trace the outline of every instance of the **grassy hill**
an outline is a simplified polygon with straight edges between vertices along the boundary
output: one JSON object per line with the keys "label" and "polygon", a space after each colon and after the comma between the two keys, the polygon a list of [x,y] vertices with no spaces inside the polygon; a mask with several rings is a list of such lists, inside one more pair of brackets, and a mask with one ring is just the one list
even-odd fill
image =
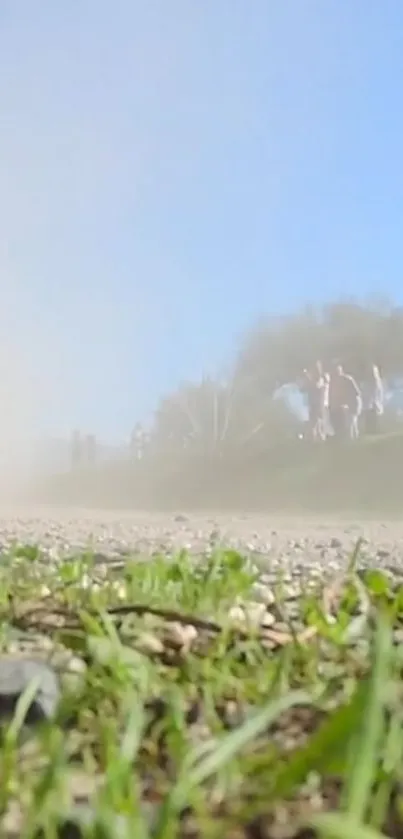
{"label": "grassy hill", "polygon": [[296,441],[279,444],[265,453],[246,456],[241,452],[220,459],[198,455],[133,462],[120,460],[73,472],[66,471],[48,478],[35,488],[35,495],[45,502],[116,508],[173,509],[225,509],[259,511],[265,510],[306,511],[353,511],[396,515],[403,511],[403,434],[399,432],[381,436],[363,438],[355,443],[342,445],[332,442],[322,445]]}

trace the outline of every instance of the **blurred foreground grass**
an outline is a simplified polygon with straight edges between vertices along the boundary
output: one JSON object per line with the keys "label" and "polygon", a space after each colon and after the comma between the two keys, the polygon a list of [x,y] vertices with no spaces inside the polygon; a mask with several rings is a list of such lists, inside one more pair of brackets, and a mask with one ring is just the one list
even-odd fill
{"label": "blurred foreground grass", "polygon": [[[260,573],[250,561],[231,551],[213,549],[198,561],[186,556],[129,557],[111,563],[92,553],[72,557],[55,566],[34,547],[17,547],[0,560],[1,653],[47,661],[61,679],[61,697],[54,711],[42,720],[26,723],[36,685],[29,684],[9,717],[2,712],[0,755],[0,836],[40,839],[91,837],[95,839],[195,839],[202,837],[237,839],[307,839],[315,838],[374,839],[403,836],[403,646],[403,582],[378,570],[356,571],[357,550],[338,577],[324,582],[320,574],[308,574],[293,581]],[[0,695],[4,691],[0,656]]]}

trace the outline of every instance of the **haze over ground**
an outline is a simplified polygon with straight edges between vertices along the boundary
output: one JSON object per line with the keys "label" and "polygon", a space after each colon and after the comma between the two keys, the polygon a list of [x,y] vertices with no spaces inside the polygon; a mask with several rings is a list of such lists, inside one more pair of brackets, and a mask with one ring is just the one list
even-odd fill
{"label": "haze over ground", "polygon": [[0,103],[3,116],[0,138],[0,317],[1,431],[10,463],[24,441],[39,433],[66,434],[76,425],[109,440],[121,440],[136,419],[148,418],[161,395],[182,379],[229,365],[242,332],[264,311],[285,311],[312,300],[382,292],[401,299],[402,139],[401,97],[403,8],[391,0],[371,6],[315,0],[307,3],[228,0],[190,3],[186,0],[106,3],[56,4],[48,0],[38,4],[3,2],[0,17]]}

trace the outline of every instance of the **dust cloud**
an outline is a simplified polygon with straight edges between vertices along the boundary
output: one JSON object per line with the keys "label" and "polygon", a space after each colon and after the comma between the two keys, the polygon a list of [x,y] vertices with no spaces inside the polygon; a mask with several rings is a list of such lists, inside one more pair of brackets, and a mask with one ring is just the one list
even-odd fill
{"label": "dust cloud", "polygon": [[46,369],[44,347],[36,334],[36,328],[30,328],[22,314],[18,315],[4,293],[0,298],[1,313],[0,324],[3,328],[0,337],[0,498],[2,502],[23,497],[27,487],[33,481],[40,466],[40,462],[38,458],[46,420],[46,410],[52,400],[53,386],[50,375],[46,376]]}

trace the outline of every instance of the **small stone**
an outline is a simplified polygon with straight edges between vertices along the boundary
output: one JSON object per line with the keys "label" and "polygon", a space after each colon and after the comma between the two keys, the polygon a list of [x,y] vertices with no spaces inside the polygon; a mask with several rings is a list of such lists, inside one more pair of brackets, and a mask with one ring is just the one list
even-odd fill
{"label": "small stone", "polygon": [[249,623],[255,626],[259,626],[262,621],[264,616],[267,614],[266,605],[262,603],[246,603],[244,607],[246,620]]}
{"label": "small stone", "polygon": [[340,570],[340,562],[333,560],[332,560],[327,563],[327,569],[332,571],[336,572]]}
{"label": "small stone", "polygon": [[83,575],[81,579],[81,583],[80,584],[83,589],[86,590],[92,587],[93,583],[93,581],[89,575],[85,573]]}
{"label": "small stone", "polygon": [[138,639],[136,643],[136,647],[142,652],[149,654],[154,654],[161,655],[164,651],[164,646],[161,640],[154,635],[150,633],[142,633]]}
{"label": "small stone", "polygon": [[61,558],[61,552],[58,546],[53,546],[48,549],[48,557],[53,561],[59,561]]}
{"label": "small stone", "polygon": [[125,584],[119,581],[114,581],[112,584],[112,588],[119,598],[120,599],[125,599],[127,595],[127,589]]}
{"label": "small stone", "polygon": [[92,556],[92,560],[95,566],[96,565],[107,563],[109,558],[107,554],[103,553],[104,552],[95,551]]}
{"label": "small stone", "polygon": [[0,716],[9,716],[13,713],[18,700],[33,680],[38,680],[39,686],[28,713],[27,722],[35,722],[41,719],[53,716],[60,698],[60,686],[55,671],[43,662],[16,656],[0,657]]}
{"label": "small stone", "polygon": [[273,574],[262,573],[260,577],[260,584],[264,584],[265,586],[269,586],[269,587],[276,583],[276,574],[271,573]]}
{"label": "small stone", "polygon": [[229,615],[230,619],[238,623],[239,622],[244,622],[245,620],[245,613],[243,608],[239,605],[234,605],[236,606],[231,607],[229,611]]}
{"label": "small stone", "polygon": [[261,626],[264,628],[268,628],[274,625],[276,621],[275,617],[271,612],[267,611],[266,611],[261,621]]}
{"label": "small stone", "polygon": [[255,582],[252,587],[252,594],[256,599],[258,601],[267,605],[272,605],[275,601],[275,597],[271,589],[266,585],[259,582]]}
{"label": "small stone", "polygon": [[70,650],[61,647],[54,650],[53,654],[48,659],[49,664],[54,668],[60,679],[62,687],[72,693],[79,691],[82,687],[87,669],[87,665],[85,661],[78,656],[73,654]]}
{"label": "small stone", "polygon": [[1,835],[7,839],[18,839],[21,837],[23,829],[23,814],[20,803],[16,800],[12,800],[7,804],[5,812],[0,821],[0,825]]}
{"label": "small stone", "polygon": [[342,541],[337,537],[332,537],[329,544],[332,549],[341,548],[342,546]]}
{"label": "small stone", "polygon": [[169,623],[168,634],[168,639],[181,649],[189,650],[193,642],[197,637],[198,634],[196,628],[192,625],[183,625],[178,622]]}

